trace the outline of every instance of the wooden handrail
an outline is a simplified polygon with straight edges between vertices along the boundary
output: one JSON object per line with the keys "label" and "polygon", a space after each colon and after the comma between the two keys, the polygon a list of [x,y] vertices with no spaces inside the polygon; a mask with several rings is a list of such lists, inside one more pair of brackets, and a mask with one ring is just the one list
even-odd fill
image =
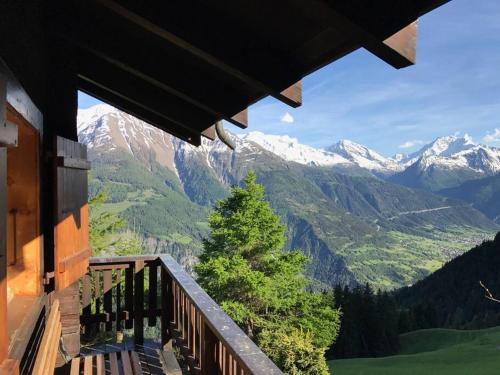
{"label": "wooden handrail", "polygon": [[[223,345],[226,350],[228,350],[239,366],[244,370],[245,374],[282,374],[281,370],[259,349],[256,345],[199,285],[184,270],[170,255],[160,255],[160,263],[164,270],[169,274],[172,279],[182,290],[185,295],[201,315],[203,322],[207,325],[211,332]],[[202,373],[207,373],[205,372],[202,367]],[[210,356],[214,355],[210,352]]]}
{"label": "wooden handrail", "polygon": [[[170,255],[139,255],[137,256],[91,258],[89,264],[90,274],[84,276],[83,285],[82,304],[83,312],[81,320],[84,327],[94,327],[98,324],[105,323],[105,330],[111,330],[114,324],[119,330],[123,321],[124,328],[134,328],[134,339],[136,343],[142,343],[145,317],[149,327],[156,325],[156,318],[160,317],[162,344],[166,344],[171,338],[173,345],[179,348],[186,358],[190,373],[203,375],[212,374],[250,375],[255,374],[271,375],[282,374],[280,370],[196,282]],[[145,299],[144,286],[144,278],[147,267],[149,275],[149,292]],[[159,291],[161,307],[156,305]],[[117,303],[112,302],[111,294],[115,294]],[[161,284],[157,284],[159,270],[161,275]],[[92,293],[91,283],[96,284]]]}

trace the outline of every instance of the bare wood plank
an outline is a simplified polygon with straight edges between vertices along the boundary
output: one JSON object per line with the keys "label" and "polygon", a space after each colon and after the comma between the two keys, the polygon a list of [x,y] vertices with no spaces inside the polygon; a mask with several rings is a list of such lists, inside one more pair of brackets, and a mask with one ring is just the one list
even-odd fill
{"label": "bare wood plank", "polygon": [[131,351],[130,356],[132,364],[134,375],[142,375],[143,373],[139,358],[138,354],[134,351]]}
{"label": "bare wood plank", "polygon": [[[132,268],[125,269],[125,310],[131,315],[134,311],[134,295],[133,286],[134,274]],[[125,329],[129,329],[133,328],[133,322],[131,319],[127,319],[125,323]]]}
{"label": "bare wood plank", "polygon": [[158,272],[157,274],[158,269],[158,265],[149,265],[149,293],[148,297],[149,301],[149,311],[150,311],[148,319],[148,326],[156,326],[156,316],[155,311],[157,307],[157,290]]}
{"label": "bare wood plank", "polygon": [[286,97],[293,103],[295,103],[296,104],[292,107],[297,107],[301,105],[302,103],[302,81],[298,81],[298,82],[282,91],[281,94]]}
{"label": "bare wood plank", "polygon": [[90,248],[86,248],[70,255],[70,256],[65,257],[61,260],[59,262],[59,273],[64,273],[69,268],[80,262],[85,259],[89,258],[91,255],[91,250]]}
{"label": "bare wood plank", "polygon": [[85,357],[84,358],[84,375],[92,375],[92,356],[87,356]]}
{"label": "bare wood plank", "polygon": [[134,273],[134,339],[135,344],[142,344],[144,339],[144,262],[140,260],[135,262]]}
{"label": "bare wood plank", "polygon": [[201,134],[204,137],[212,141],[216,139],[216,135],[215,126],[213,125],[208,128],[202,131]]}
{"label": "bare wood plank", "polygon": [[153,262],[158,260],[158,255],[134,255],[132,256],[123,256],[101,257],[91,257],[89,261],[89,266],[100,265],[112,266],[120,264],[129,264],[134,262],[140,260],[144,261],[146,263]]}
{"label": "bare wood plank", "polygon": [[96,375],[105,375],[105,367],[104,358],[103,354],[97,354],[96,359]]}
{"label": "bare wood plank", "polygon": [[112,271],[108,270],[103,272],[103,282],[104,304],[104,310],[108,316],[108,320],[106,323],[106,331],[111,331],[112,327],[112,321],[111,317],[112,311]]}
{"label": "bare wood plank", "polygon": [[116,352],[113,352],[109,354],[110,368],[111,375],[119,375],[118,362]]}
{"label": "bare wood plank", "polygon": [[129,264],[112,264],[108,265],[104,264],[99,264],[101,265],[90,265],[89,268],[91,271],[106,270],[113,270],[124,269],[129,268]]}
{"label": "bare wood plank", "polygon": [[123,370],[124,375],[133,375],[132,368],[128,351],[122,351],[121,354],[121,358]]}
{"label": "bare wood plank", "polygon": [[79,375],[80,371],[80,357],[75,357],[77,358],[73,358],[71,362],[71,366],[70,375]]}
{"label": "bare wood plank", "polygon": [[408,65],[415,64],[416,60],[416,49],[417,39],[418,21],[415,21],[391,36],[385,40],[383,43],[399,54],[404,59],[408,61]]}
{"label": "bare wood plank", "polygon": [[57,351],[57,345],[55,348],[53,345],[54,338],[57,333],[57,325],[59,321],[60,317],[59,308],[59,300],[56,299],[53,303],[50,311],[46,326],[45,332],[42,339],[35,363],[33,374],[38,375],[38,374],[43,375],[47,365],[47,362],[50,361],[50,355],[53,350]]}
{"label": "bare wood plank", "polygon": [[59,340],[61,336],[62,326],[60,320],[56,322],[56,330],[52,340],[51,347],[52,348],[48,358],[44,372],[46,374],[51,374],[54,372],[58,351]]}

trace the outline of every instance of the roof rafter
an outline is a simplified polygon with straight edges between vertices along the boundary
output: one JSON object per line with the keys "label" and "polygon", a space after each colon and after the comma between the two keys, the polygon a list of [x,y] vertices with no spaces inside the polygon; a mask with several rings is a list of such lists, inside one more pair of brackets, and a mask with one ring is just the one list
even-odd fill
{"label": "roof rafter", "polygon": [[118,93],[101,86],[82,77],[78,77],[78,86],[80,90],[131,115],[148,123],[153,124],[160,129],[164,130],[177,137],[196,146],[201,145],[201,139],[200,134],[197,134],[178,127],[174,124],[172,122],[139,103],[134,102]]}
{"label": "roof rafter", "polygon": [[217,117],[210,113],[200,109],[181,99],[176,96],[169,93],[128,72],[117,67],[104,60],[98,58],[96,64],[96,56],[84,51],[80,51],[78,61],[78,75],[88,81],[92,81],[102,87],[106,88],[110,91],[120,92],[122,96],[127,98],[148,108],[153,112],[157,113],[169,120],[178,127],[191,131],[201,131],[206,128],[206,124],[217,121]]}
{"label": "roof rafter", "polygon": [[[211,72],[206,72],[206,67],[198,65],[196,61],[182,60],[183,56],[151,40],[145,31],[141,32],[136,30],[130,31],[126,25],[110,22],[108,15],[101,15],[94,10],[87,7],[81,9],[81,17],[74,22],[78,22],[78,35],[65,34],[63,29],[58,36],[68,39],[82,49],[88,51],[118,68],[136,76],[159,88],[220,119],[222,118],[242,128],[246,127],[247,123],[239,123],[232,117],[246,107],[249,101],[248,97],[264,96],[264,93],[256,93],[253,88],[240,84],[236,85],[234,81],[229,81],[220,71],[218,76]],[[121,32],[122,37],[118,43],[114,35]],[[149,44],[144,44],[142,40],[149,40]],[[187,75],[191,79],[184,79]]]}
{"label": "roof rafter", "polygon": [[244,82],[258,89],[295,108],[302,104],[302,98],[301,93],[296,92],[301,89],[301,85],[296,84],[283,90],[273,87],[268,83],[262,81],[245,72],[240,68],[232,66],[209,53],[193,45],[189,42],[177,36],[151,21],[125,7],[113,0],[95,0],[118,15],[150,32],[160,37],[169,43],[201,59],[207,63]]}

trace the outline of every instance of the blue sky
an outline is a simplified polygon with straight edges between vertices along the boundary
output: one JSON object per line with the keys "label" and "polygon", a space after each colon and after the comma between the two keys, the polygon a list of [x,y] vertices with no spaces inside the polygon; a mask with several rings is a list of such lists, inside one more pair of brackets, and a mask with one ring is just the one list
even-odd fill
{"label": "blue sky", "polygon": [[[337,61],[305,78],[303,82],[303,106],[297,109],[289,107],[272,98],[265,99],[250,108],[250,123],[248,131],[260,131],[270,134],[287,135],[298,138],[300,142],[316,147],[326,147],[341,139],[349,139],[366,145],[388,156],[398,152],[411,152],[439,136],[468,133],[476,141],[500,147],[500,0],[453,0],[447,4],[420,19],[417,46],[417,64],[408,68],[397,70],[367,52],[361,49]],[[84,108],[95,103],[95,99],[79,94],[79,107]],[[243,132],[230,124],[225,124],[230,131]]]}

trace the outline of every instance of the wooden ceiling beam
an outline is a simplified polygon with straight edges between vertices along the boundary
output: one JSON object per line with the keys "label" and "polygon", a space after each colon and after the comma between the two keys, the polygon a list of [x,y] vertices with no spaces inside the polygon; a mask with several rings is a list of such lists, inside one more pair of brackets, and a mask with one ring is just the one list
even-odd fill
{"label": "wooden ceiling beam", "polygon": [[108,89],[108,91],[118,92],[123,96],[150,109],[152,111],[158,114],[185,129],[194,133],[198,133],[217,120],[216,116],[188,103],[176,96],[169,93],[110,63],[84,51],[80,51],[78,57],[78,76]]}
{"label": "wooden ceiling beam", "polygon": [[134,102],[116,92],[111,91],[101,86],[82,77],[78,78],[78,89],[135,117],[171,134],[180,139],[197,146],[201,145],[201,137],[199,133],[198,134],[188,131],[158,114],[152,111],[148,108],[139,103]]}
{"label": "wooden ceiling beam", "polygon": [[[219,119],[224,119],[242,128],[247,127],[231,118],[257,98],[264,97],[265,93],[255,91],[253,87],[249,87],[213,68],[205,66],[198,61],[187,59],[186,55],[170,48],[156,38],[137,26],[123,23],[114,16],[112,20],[108,14],[101,14],[97,9],[78,3],[80,15],[75,26],[78,31],[75,36],[60,29],[59,36],[63,38],[72,38],[72,43],[115,66],[183,100],[196,107],[213,115]],[[121,35],[120,39],[114,38],[117,34]]]}
{"label": "wooden ceiling beam", "polygon": [[[397,32],[386,36],[385,28],[379,31],[381,35],[368,31],[346,16],[335,9],[333,3],[328,3],[324,0],[315,0],[310,2],[307,10],[311,16],[315,14],[322,14],[321,21],[325,26],[323,32],[296,49],[293,54],[297,60],[305,67],[309,67],[309,73],[357,49],[362,47],[397,69],[409,66],[415,63],[416,55],[416,47],[417,25],[416,21],[404,27]],[[344,43],[337,42],[343,37]]]}
{"label": "wooden ceiling beam", "polygon": [[121,5],[119,2],[112,0],[95,0],[100,4],[113,12],[118,16],[123,18],[151,33],[161,38],[166,42],[202,60],[206,63],[240,80],[246,84],[254,87],[258,90],[264,92],[289,105],[295,108],[302,104],[301,85],[294,85],[283,90],[255,77],[250,73],[245,72],[245,67],[236,67],[216,57],[210,53],[173,34],[161,26]]}

